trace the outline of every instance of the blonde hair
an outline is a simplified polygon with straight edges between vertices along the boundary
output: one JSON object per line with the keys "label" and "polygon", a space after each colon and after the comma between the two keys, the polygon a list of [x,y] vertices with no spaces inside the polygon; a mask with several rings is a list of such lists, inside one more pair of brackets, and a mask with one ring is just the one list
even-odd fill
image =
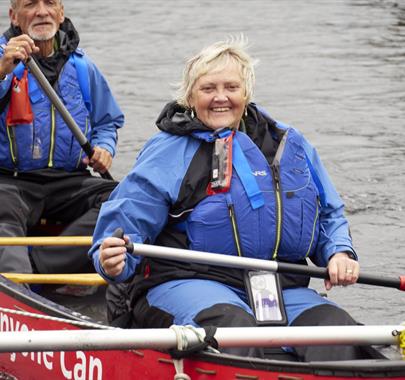
{"label": "blonde hair", "polygon": [[257,62],[250,57],[246,51],[247,47],[247,39],[242,35],[238,37],[230,37],[226,40],[217,42],[203,49],[196,55],[188,60],[183,71],[183,75],[182,80],[178,87],[177,94],[177,103],[187,108],[191,108],[189,102],[194,83],[202,76],[209,72],[220,71],[229,65],[229,63],[234,62],[238,65],[245,89],[246,104],[252,99],[255,79],[254,66]]}

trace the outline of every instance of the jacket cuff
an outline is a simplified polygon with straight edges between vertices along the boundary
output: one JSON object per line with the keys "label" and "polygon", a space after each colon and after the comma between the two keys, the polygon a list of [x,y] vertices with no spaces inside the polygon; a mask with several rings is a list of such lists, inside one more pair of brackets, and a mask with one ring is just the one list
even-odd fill
{"label": "jacket cuff", "polygon": [[329,260],[335,253],[342,252],[347,253],[350,258],[356,261],[358,261],[358,257],[356,253],[352,247],[346,246],[336,246],[336,250],[331,256],[330,254]]}

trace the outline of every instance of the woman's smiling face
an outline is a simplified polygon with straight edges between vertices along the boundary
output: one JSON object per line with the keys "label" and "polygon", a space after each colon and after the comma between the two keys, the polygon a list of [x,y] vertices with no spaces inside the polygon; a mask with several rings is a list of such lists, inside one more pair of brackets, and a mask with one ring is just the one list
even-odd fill
{"label": "woman's smiling face", "polygon": [[234,62],[230,62],[228,66],[219,71],[212,71],[200,77],[195,83],[191,91],[190,104],[194,109],[197,117],[202,122],[208,127],[215,130],[220,129],[225,127],[237,129],[243,114],[246,104],[245,88],[238,65]]}

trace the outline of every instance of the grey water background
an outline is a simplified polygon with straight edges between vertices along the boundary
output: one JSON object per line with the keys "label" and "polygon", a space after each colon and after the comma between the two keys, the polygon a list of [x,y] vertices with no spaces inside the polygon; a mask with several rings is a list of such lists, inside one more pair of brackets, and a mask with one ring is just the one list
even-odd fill
{"label": "grey water background", "polygon": [[[99,66],[107,78],[126,116],[126,126],[119,133],[119,148],[111,172],[116,179],[121,179],[131,168],[139,150],[148,138],[158,131],[154,123],[163,105],[173,97],[173,84],[180,80],[184,59],[209,44],[230,35],[244,34],[249,38],[251,55],[258,59],[255,101],[265,107],[274,118],[297,127],[316,147],[346,205],[346,211],[362,271],[389,276],[405,274],[405,217],[404,213],[405,157],[405,0],[240,0],[219,2],[214,0],[158,0],[140,1],[124,0],[117,2],[102,0],[80,1],[65,1],[65,12],[73,21],[81,36],[81,46]],[[345,307],[354,317],[367,324],[396,324],[404,321],[405,294],[393,289],[357,284],[351,287],[334,288],[327,296]],[[8,0],[0,0],[0,31],[8,27]],[[322,280],[312,280],[312,286],[323,291]]]}

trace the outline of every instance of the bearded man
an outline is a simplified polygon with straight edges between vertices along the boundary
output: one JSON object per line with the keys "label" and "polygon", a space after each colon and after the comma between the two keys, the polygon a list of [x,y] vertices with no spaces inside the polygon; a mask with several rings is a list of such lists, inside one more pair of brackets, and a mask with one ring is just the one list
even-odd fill
{"label": "bearded man", "polygon": [[[106,80],[92,61],[78,48],[79,36],[71,21],[66,17],[62,0],[11,0],[9,9],[10,27],[0,38],[0,198],[2,202],[0,209],[0,236],[23,236],[43,218],[60,221],[66,226],[62,235],[91,235],[102,203],[116,186],[116,182],[95,176],[88,170],[88,164],[97,172],[103,173],[109,170],[115,152],[117,140],[117,129],[123,126],[124,117],[111,92]],[[61,273],[94,271],[84,248],[34,248],[30,254],[26,247],[0,247],[0,272],[20,272]],[[64,121],[24,64],[28,58],[34,59],[63,102],[75,121],[95,150],[91,158],[85,157],[81,147]]]}

